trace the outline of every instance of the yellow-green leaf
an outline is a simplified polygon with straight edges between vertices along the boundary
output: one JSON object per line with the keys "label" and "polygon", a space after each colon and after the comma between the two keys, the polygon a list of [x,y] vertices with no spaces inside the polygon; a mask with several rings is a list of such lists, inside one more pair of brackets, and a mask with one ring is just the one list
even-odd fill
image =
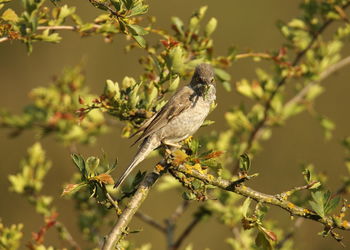
{"label": "yellow-green leaf", "polygon": [[10,8],[6,10],[5,9],[4,13],[3,13],[1,18],[6,21],[7,21],[17,22],[18,21],[18,17],[16,13]]}

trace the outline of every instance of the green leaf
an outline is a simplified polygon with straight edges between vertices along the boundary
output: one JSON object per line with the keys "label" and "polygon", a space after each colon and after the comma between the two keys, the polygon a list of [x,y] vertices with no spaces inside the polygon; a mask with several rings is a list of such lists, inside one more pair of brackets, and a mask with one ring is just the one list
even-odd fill
{"label": "green leaf", "polygon": [[328,214],[330,213],[339,205],[341,198],[340,196],[337,196],[332,199],[329,199],[327,203],[326,204],[325,209],[325,213]]}
{"label": "green leaf", "polygon": [[184,51],[180,46],[176,46],[176,47],[171,48],[167,57],[167,65],[169,69],[175,73],[179,73],[181,74],[184,70]]}
{"label": "green leaf", "polygon": [[106,11],[108,11],[108,7],[102,2],[98,2],[101,0],[94,0],[89,2],[91,3],[91,4],[99,9]]}
{"label": "green leaf", "polygon": [[69,184],[65,186],[63,191],[61,195],[62,196],[66,196],[71,195],[75,193],[85,186],[87,186],[87,183],[83,182],[84,183],[74,184]]}
{"label": "green leaf", "polygon": [[231,79],[231,78],[230,74],[223,70],[218,68],[214,68],[215,75],[220,79],[223,81],[230,81]]}
{"label": "green leaf", "polygon": [[195,194],[191,193],[193,192],[189,192],[185,191],[187,192],[183,192],[182,197],[184,200],[196,200],[196,198]]}
{"label": "green leaf", "polygon": [[89,174],[87,175],[94,175],[94,174],[96,170],[99,165],[100,161],[100,159],[92,156],[91,156],[89,157],[88,157],[85,163],[87,173]]}
{"label": "green leaf", "polygon": [[130,10],[133,6],[134,0],[121,0],[127,10]]}
{"label": "green leaf", "polygon": [[269,240],[267,239],[265,234],[263,232],[259,231],[255,240],[255,243],[258,248],[259,246],[259,249],[267,250],[271,250],[273,249],[271,244]]}
{"label": "green leaf", "polygon": [[118,13],[121,9],[121,4],[119,0],[109,0],[110,2],[113,6]]}
{"label": "green leaf", "polygon": [[74,163],[79,170],[82,175],[82,178],[85,179],[87,177],[86,174],[85,162],[82,156],[77,154],[72,154],[71,157]]}
{"label": "green leaf", "polygon": [[201,126],[202,127],[210,126],[211,125],[215,123],[215,121],[211,120],[205,120]]}
{"label": "green leaf", "polygon": [[249,207],[251,203],[252,199],[251,201],[251,198],[247,197],[249,198],[246,198],[242,206],[241,205],[241,210],[243,217],[247,217],[248,211],[249,211]]}
{"label": "green leaf", "polygon": [[213,17],[209,20],[209,21],[205,28],[205,32],[204,30],[205,36],[209,37],[215,30],[217,26],[217,19]]}
{"label": "green leaf", "polygon": [[324,92],[324,87],[321,86],[316,84],[317,85],[314,85],[310,86],[310,87],[305,98],[305,99],[310,100],[312,100],[319,96],[320,94]]}
{"label": "green leaf", "polygon": [[145,48],[146,46],[146,41],[142,36],[138,36],[134,35],[136,36],[132,36],[137,43],[138,43],[140,47]]}
{"label": "green leaf", "polygon": [[65,5],[61,7],[59,11],[59,15],[58,19],[62,22],[64,21],[64,19],[71,15],[75,12],[75,7],[69,7],[66,5]]}
{"label": "green leaf", "polygon": [[51,35],[49,29],[46,29],[46,31],[45,29],[41,35],[37,35],[36,34],[35,39],[44,41],[49,42],[56,43],[60,42],[61,38],[58,33],[52,33]]}
{"label": "green leaf", "polygon": [[320,124],[324,131],[324,135],[326,140],[328,140],[332,138],[332,133],[335,128],[335,123],[326,117],[322,116],[319,116]]}
{"label": "green leaf", "polygon": [[236,86],[237,92],[249,98],[253,98],[254,96],[253,92],[252,87],[248,81],[247,79],[242,79],[236,83]]}
{"label": "green leaf", "polygon": [[94,28],[95,24],[91,23],[86,23],[84,24],[79,26],[79,28],[80,26],[79,31],[82,32],[88,31]]}
{"label": "green leaf", "polygon": [[184,33],[183,29],[184,25],[181,19],[177,17],[172,17],[171,20],[174,25],[176,29],[180,34],[182,37],[184,34]]}
{"label": "green leaf", "polygon": [[148,31],[147,31],[142,27],[138,25],[132,24],[128,24],[125,26],[127,26],[132,35],[136,36],[140,36],[148,34]]}
{"label": "green leaf", "polygon": [[232,90],[231,85],[229,82],[225,81],[223,82],[222,82],[224,89],[229,92]]}
{"label": "green leaf", "polygon": [[248,155],[248,154],[245,153],[240,156],[240,170],[243,172],[248,172],[251,166],[251,161]]}
{"label": "green leaf", "polygon": [[325,216],[325,214],[324,209],[322,205],[313,201],[309,201],[309,203],[314,211],[321,217],[324,218]]}
{"label": "green leaf", "polygon": [[1,17],[3,20],[8,21],[17,22],[19,18],[18,17],[16,13],[11,8],[7,8],[9,9],[6,9],[3,13]]}
{"label": "green leaf", "polygon": [[195,154],[196,154],[198,150],[199,146],[199,141],[195,139],[191,139],[189,143],[189,147],[194,155]]}
{"label": "green leaf", "polygon": [[142,3],[138,4],[135,6],[130,10],[130,14],[127,15],[127,17],[131,17],[144,14],[148,12],[148,5],[144,4],[141,2]]}
{"label": "green leaf", "polygon": [[172,91],[171,92],[176,90],[178,88],[180,81],[180,77],[178,76],[170,82],[169,86],[168,91]]}
{"label": "green leaf", "polygon": [[326,215],[324,207],[326,202],[326,193],[323,191],[318,191],[311,193],[311,194],[313,201],[309,201],[309,203],[314,211],[320,216],[320,217],[325,218]]}

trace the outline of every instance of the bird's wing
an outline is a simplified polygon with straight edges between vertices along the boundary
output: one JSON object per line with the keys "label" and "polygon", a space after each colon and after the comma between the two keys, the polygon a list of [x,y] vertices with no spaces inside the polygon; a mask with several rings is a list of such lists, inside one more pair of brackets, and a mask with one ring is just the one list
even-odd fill
{"label": "bird's wing", "polygon": [[148,118],[133,134],[129,136],[129,139],[142,132],[148,127],[151,122],[155,119],[159,112],[157,112],[153,114],[152,117]]}
{"label": "bird's wing", "polygon": [[192,103],[190,99],[191,95],[193,94],[193,90],[189,87],[185,86],[176,93],[174,95],[162,109],[142,125],[136,134],[142,131],[143,132],[139,138],[133,143],[133,145],[138,142],[144,139],[156,131],[160,129],[165,126],[168,122],[181,113],[190,107]]}

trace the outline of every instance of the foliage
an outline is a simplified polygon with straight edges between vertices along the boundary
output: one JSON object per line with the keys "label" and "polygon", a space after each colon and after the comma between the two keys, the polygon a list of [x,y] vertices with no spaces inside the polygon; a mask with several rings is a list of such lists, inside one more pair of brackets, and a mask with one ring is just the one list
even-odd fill
{"label": "foliage", "polygon": [[[171,30],[158,30],[155,18],[147,16],[148,6],[141,0],[89,0],[92,7],[98,9],[99,15],[89,22],[84,22],[78,14],[78,9],[55,0],[23,0],[20,13],[9,7],[11,0],[0,0],[0,42],[19,41],[25,44],[29,53],[33,53],[33,45],[37,42],[59,43],[62,39],[60,33],[65,30],[78,33],[81,37],[102,35],[106,42],[111,42],[116,34],[123,34],[129,42],[125,51],[140,48],[145,53],[139,60],[144,72],[138,77],[125,76],[122,80],[106,79],[103,91],[99,94],[91,94],[86,86],[82,65],[66,69],[47,86],[35,88],[29,93],[32,103],[26,106],[21,114],[15,115],[5,110],[0,111],[0,123],[2,127],[11,129],[14,136],[28,129],[36,129],[41,137],[51,134],[64,145],[93,144],[100,135],[108,131],[109,119],[119,120],[123,125],[122,136],[129,137],[147,119],[164,106],[168,97],[178,89],[181,80],[188,80],[195,66],[203,62],[212,64],[220,87],[229,91],[233,90],[246,98],[245,102],[231,108],[223,114],[227,125],[224,131],[216,131],[213,125],[211,134],[196,139],[191,137],[184,141],[182,148],[170,153],[160,149],[163,160],[155,168],[156,174],[166,170],[169,174],[160,179],[156,190],[162,193],[176,188],[185,200],[163,225],[140,212],[136,215],[165,234],[169,249],[179,249],[184,239],[198,223],[210,216],[234,232],[227,242],[232,249],[292,249],[295,244],[289,235],[295,232],[296,228],[290,233],[280,229],[278,224],[269,218],[269,206],[277,206],[295,216],[317,221],[324,227],[321,235],[329,235],[340,242],[342,238],[334,229],[350,230],[350,224],[345,217],[348,204],[338,196],[349,192],[350,177],[344,177],[338,191],[332,193],[328,190],[325,176],[317,171],[311,164],[303,167],[304,184],[275,195],[261,193],[246,186],[247,181],[257,177],[257,173],[251,175],[253,158],[262,148],[261,142],[271,137],[273,128],[282,126],[291,118],[306,111],[319,122],[324,132],[325,139],[330,139],[336,126],[331,120],[316,110],[314,102],[325,90],[320,83],[328,76],[345,65],[341,52],[350,34],[350,25],[346,15],[346,9],[350,4],[349,0],[322,1],[302,0],[300,16],[287,22],[281,21],[276,24],[285,41],[279,48],[265,53],[247,52],[231,47],[225,55],[215,55],[212,35],[219,23],[214,16],[204,23],[207,6],[200,7],[186,22],[177,17],[171,17]],[[78,171],[63,189],[62,196],[74,201],[77,212],[77,220],[83,237],[91,244],[91,248],[98,247],[103,240],[105,227],[113,228],[115,217],[130,220],[146,196],[141,200],[128,218],[123,217],[133,204],[135,195],[149,182],[148,175],[140,172],[119,190],[112,189],[114,182],[111,173],[118,165],[109,163],[105,156],[100,158],[92,156],[86,158],[74,152],[71,157]],[[44,219],[44,226],[40,228],[28,245],[33,249],[45,249],[44,238],[46,232],[54,227],[63,241],[74,249],[80,248],[67,229],[58,219],[59,214],[53,204],[55,197],[42,194],[46,175],[52,164],[46,157],[40,143],[35,143],[28,151],[27,157],[21,161],[19,173],[9,176],[10,190],[23,196]],[[242,58],[251,58],[256,61],[266,60],[271,69],[255,68],[256,75],[254,79],[242,79],[232,85],[228,68]],[[0,247],[15,249],[19,248],[23,225],[13,225],[8,228],[0,223]],[[174,229],[178,219],[193,201],[201,202],[193,216],[193,220],[178,238],[174,240]],[[140,232],[125,226],[117,242],[119,246],[126,249],[151,249],[150,243],[138,248],[128,240],[128,234]],[[343,145],[348,155],[344,163],[350,173],[350,138],[344,138]],[[323,33],[332,23],[336,24],[326,37]],[[293,95],[287,90],[287,83],[292,83]],[[148,33],[158,37],[154,43],[148,37]],[[208,120],[205,125],[214,124]],[[242,195],[247,197],[243,202]]]}
{"label": "foliage", "polygon": [[14,225],[16,224],[9,226],[11,227],[5,227],[0,221],[0,244],[1,248],[6,249],[18,249],[20,245],[20,239],[21,239],[23,235],[22,230],[23,226],[22,224]]}
{"label": "foliage", "polygon": [[24,130],[33,128],[37,130],[42,137],[53,133],[57,139],[67,145],[78,143],[91,143],[95,141],[96,137],[106,131],[105,119],[100,111],[96,110],[91,112],[81,120],[77,117],[76,113],[80,106],[83,99],[79,98],[83,95],[85,100],[93,101],[93,96],[88,93],[87,89],[84,85],[85,77],[82,72],[82,68],[78,66],[74,68],[64,70],[62,75],[56,78],[53,83],[46,87],[39,87],[32,90],[29,95],[34,102],[26,107],[21,115],[15,115],[3,110],[0,114],[0,123],[2,127],[7,127],[13,129],[12,136],[20,134]]}
{"label": "foliage", "polygon": [[[100,34],[109,42],[115,34],[124,34],[135,39],[138,44],[143,47],[145,46],[145,41],[143,37],[147,33],[146,29],[136,24],[140,21],[137,16],[147,13],[148,7],[142,0],[128,1],[120,1],[112,0],[108,1],[96,0],[90,0],[90,3],[96,8],[103,10],[105,12],[99,15],[91,22],[83,22],[80,16],[76,14],[76,7],[69,7],[67,4],[60,6],[53,0],[49,3],[45,0],[22,0],[23,9],[21,14],[17,14],[13,9],[7,8],[2,14],[0,20],[1,30],[0,36],[5,37],[11,40],[19,40],[26,44],[29,54],[33,49],[33,43],[40,41],[54,43],[58,43],[62,39],[57,31],[62,29],[75,30],[81,37]],[[70,21],[74,22],[74,26],[64,26]],[[0,8],[6,3],[12,1],[2,0]]]}

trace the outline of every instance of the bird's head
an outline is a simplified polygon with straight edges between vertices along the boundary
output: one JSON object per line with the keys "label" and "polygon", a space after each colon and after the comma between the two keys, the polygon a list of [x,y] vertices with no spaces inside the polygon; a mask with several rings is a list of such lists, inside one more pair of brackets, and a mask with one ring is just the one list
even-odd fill
{"label": "bird's head", "polygon": [[203,64],[199,64],[196,68],[191,81],[191,85],[206,85],[215,84],[214,72],[212,67],[210,64],[202,63]]}
{"label": "bird's head", "polygon": [[209,89],[211,89],[211,86],[215,85],[214,71],[213,70],[212,65],[203,63],[199,65],[196,68],[194,73],[190,84],[191,86],[196,92],[205,97],[208,93]]}

